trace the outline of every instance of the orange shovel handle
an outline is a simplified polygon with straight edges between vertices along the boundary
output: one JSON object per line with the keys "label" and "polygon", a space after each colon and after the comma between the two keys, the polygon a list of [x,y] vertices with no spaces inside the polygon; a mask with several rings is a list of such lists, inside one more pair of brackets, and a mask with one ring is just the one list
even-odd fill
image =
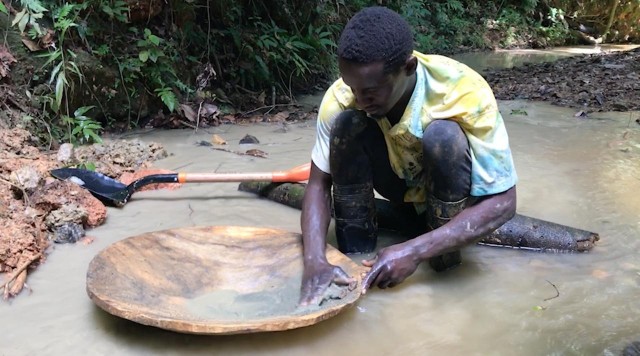
{"label": "orange shovel handle", "polygon": [[298,182],[308,180],[310,173],[310,162],[285,171],[281,171],[258,173],[178,173],[178,183],[207,182],[234,182],[257,181],[284,182]]}

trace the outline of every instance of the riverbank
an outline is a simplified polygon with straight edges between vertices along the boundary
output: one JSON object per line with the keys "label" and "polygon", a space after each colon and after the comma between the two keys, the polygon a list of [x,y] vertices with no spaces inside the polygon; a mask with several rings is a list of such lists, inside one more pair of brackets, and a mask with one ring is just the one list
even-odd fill
{"label": "riverbank", "polygon": [[632,50],[620,52],[605,52],[572,56],[541,64],[526,64],[512,68],[487,70],[485,76],[498,100],[514,100],[518,99],[549,102],[555,105],[574,108],[579,116],[585,116],[591,112],[616,111],[640,111],[640,47]]}

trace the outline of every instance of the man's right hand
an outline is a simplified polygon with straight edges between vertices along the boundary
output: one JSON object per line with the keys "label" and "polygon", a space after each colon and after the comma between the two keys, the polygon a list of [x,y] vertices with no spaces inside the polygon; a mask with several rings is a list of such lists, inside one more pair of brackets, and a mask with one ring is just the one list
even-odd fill
{"label": "man's right hand", "polygon": [[316,263],[312,265],[306,265],[304,271],[301,290],[301,296],[299,304],[302,306],[311,305],[319,305],[322,301],[323,295],[332,282],[341,285],[348,285],[355,282],[355,278],[350,277],[343,269],[337,266],[329,264],[327,261]]}

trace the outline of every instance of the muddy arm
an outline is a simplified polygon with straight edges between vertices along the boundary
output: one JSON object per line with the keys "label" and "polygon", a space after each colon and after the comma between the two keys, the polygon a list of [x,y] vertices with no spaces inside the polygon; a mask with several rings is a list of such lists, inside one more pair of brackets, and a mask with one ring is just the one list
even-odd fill
{"label": "muddy arm", "polygon": [[[584,252],[592,249],[600,236],[596,233],[522,215],[516,214],[513,218],[488,236],[481,239],[479,243],[483,245],[542,251]],[[242,182],[238,190],[257,194],[268,199],[301,210],[302,199],[304,195],[305,183],[284,183],[280,184],[264,182]],[[396,211],[387,200],[375,199],[379,225],[381,228],[400,229],[404,224],[403,217],[398,215]]]}

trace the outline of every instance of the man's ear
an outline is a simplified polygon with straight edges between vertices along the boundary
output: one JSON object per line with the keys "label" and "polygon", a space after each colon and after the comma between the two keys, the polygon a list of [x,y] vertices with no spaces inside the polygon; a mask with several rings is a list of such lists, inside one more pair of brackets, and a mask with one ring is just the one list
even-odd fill
{"label": "man's ear", "polygon": [[415,56],[411,55],[407,60],[404,67],[405,72],[407,76],[411,76],[412,75],[416,72],[417,68],[417,59]]}

